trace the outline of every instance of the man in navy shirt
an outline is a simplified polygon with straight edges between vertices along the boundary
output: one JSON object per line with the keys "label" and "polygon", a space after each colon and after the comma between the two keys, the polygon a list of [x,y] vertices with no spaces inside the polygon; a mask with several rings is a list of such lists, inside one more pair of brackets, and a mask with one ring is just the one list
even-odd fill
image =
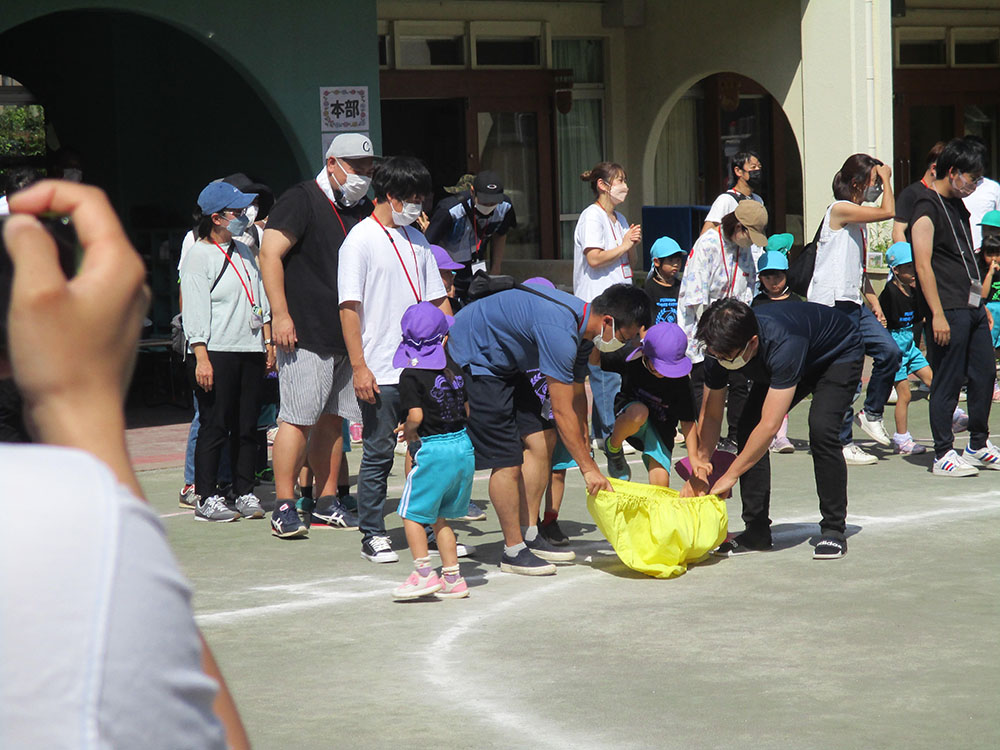
{"label": "man in navy shirt", "polygon": [[500,570],[527,575],[555,574],[555,567],[544,560],[565,560],[567,552],[556,550],[538,534],[532,518],[524,530],[519,524],[519,508],[526,503],[522,466],[524,456],[521,437],[526,420],[538,417],[538,400],[524,372],[538,369],[547,381],[554,420],[562,441],[581,470],[589,493],[612,488],[591,457],[587,437],[587,405],[584,383],[587,373],[587,357],[594,346],[605,353],[622,347],[650,323],[650,303],[643,290],[624,283],[610,287],[590,303],[556,289],[512,289],[484,297],[458,312],[448,340],[448,353],[465,371],[470,414],[468,428],[476,453],[476,469],[492,469],[489,492],[504,534],[505,548],[500,561]]}
{"label": "man in navy shirt", "polygon": [[[739,300],[728,298],[714,302],[698,322],[697,337],[706,344],[706,376],[698,442],[705,461],[711,459],[703,446],[715,446],[720,433],[729,371],[740,370],[753,384],[738,426],[738,455],[726,473],[708,490],[713,494],[724,494],[739,480],[746,530],[721,545],[714,554],[726,557],[771,548],[769,446],[785,416],[794,405],[810,394],[809,437],[821,514],[821,537],[815,548],[814,559],[832,559],[846,555],[847,470],[839,438],[840,427],[860,381],[864,352],[860,331],[847,316],[834,308],[807,302],[765,306],[755,311]],[[685,487],[684,494],[705,494],[707,477],[697,477]]]}

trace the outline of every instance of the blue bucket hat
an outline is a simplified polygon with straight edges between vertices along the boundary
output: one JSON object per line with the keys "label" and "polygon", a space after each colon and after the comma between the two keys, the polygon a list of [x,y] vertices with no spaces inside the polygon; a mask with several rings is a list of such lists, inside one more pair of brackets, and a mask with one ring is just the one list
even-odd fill
{"label": "blue bucket hat", "polygon": [[769,250],[762,255],[758,262],[758,274],[768,271],[775,270],[786,271],[789,267],[787,256],[783,252],[779,251]]}
{"label": "blue bucket hat", "polygon": [[794,236],[790,233],[777,233],[769,237],[766,248],[767,251],[775,251],[787,254],[794,243]]}
{"label": "blue bucket hat", "polygon": [[909,242],[896,242],[887,249],[886,254],[886,260],[888,265],[893,268],[901,264],[913,262],[912,248]]}
{"label": "blue bucket hat", "polygon": [[673,238],[667,236],[663,236],[656,240],[653,244],[650,250],[650,255],[651,259],[659,259],[671,256],[677,254],[685,254],[685,252]]}

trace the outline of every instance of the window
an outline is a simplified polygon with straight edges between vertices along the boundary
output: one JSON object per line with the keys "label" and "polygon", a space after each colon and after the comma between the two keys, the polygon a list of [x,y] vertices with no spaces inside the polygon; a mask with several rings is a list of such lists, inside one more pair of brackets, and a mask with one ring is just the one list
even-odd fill
{"label": "window", "polygon": [[[400,21],[393,24],[392,37],[394,41],[394,63],[396,68],[424,68],[447,67],[454,68],[466,66],[466,39],[464,22],[438,22]],[[389,64],[387,51],[387,65]]]}
{"label": "window", "polygon": [[536,38],[514,39],[485,39],[479,38],[476,42],[476,57],[478,66],[538,66],[540,62],[540,39]]}
{"label": "window", "polygon": [[955,28],[951,29],[952,51],[952,64],[957,67],[964,66],[972,66],[979,67],[1000,65],[1000,28]]}
{"label": "window", "polygon": [[7,76],[0,76],[0,173],[10,168],[19,167],[30,167],[43,168],[46,151],[46,133],[44,108],[37,103],[33,95],[17,81]]}
{"label": "window", "polygon": [[896,48],[897,66],[902,67],[942,67],[948,65],[948,49],[946,41],[946,28],[916,28],[904,27],[896,29]]}
{"label": "window", "polygon": [[556,69],[568,69],[572,71],[572,108],[565,114],[558,112],[556,116],[560,213],[560,258],[569,259],[573,257],[573,236],[580,212],[594,200],[589,184],[582,181],[579,176],[604,159],[605,147],[604,118],[604,47],[602,39],[557,39],[552,42],[552,67]]}
{"label": "window", "polygon": [[472,67],[544,67],[546,63],[547,37],[547,25],[537,21],[475,21],[469,23],[469,35],[473,54]]}

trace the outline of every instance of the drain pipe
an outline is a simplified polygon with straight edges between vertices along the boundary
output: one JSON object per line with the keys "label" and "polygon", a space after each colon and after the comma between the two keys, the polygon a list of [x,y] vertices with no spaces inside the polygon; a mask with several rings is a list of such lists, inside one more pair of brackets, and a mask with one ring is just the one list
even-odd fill
{"label": "drain pipe", "polygon": [[874,53],[874,0],[865,0],[865,46],[866,50],[865,61],[867,111],[868,147],[867,154],[876,156],[876,141],[875,88]]}

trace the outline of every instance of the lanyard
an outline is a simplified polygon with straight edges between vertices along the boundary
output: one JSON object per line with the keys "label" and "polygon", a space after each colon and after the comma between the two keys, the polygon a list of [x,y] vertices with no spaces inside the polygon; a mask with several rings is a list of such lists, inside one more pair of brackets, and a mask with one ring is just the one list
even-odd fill
{"label": "lanyard", "polygon": [[931,186],[926,183],[923,177],[920,180],[921,184],[926,188],[931,189]]}
{"label": "lanyard", "polygon": [[[323,193],[325,198],[327,199],[331,206],[339,222],[346,239],[347,234],[345,226],[340,216],[335,204],[333,200],[331,200],[327,194]],[[317,184],[317,188],[323,192],[321,188]]]}
{"label": "lanyard", "polygon": [[[612,221],[610,216],[606,215],[612,232],[613,238],[617,245],[622,244],[618,237],[615,229],[616,221]],[[623,233],[622,242],[625,235]]]}
{"label": "lanyard", "polygon": [[[938,198],[940,204],[949,224],[957,249],[962,260],[970,282],[976,281],[981,285],[982,281],[978,267],[973,254],[973,265],[976,270],[976,275],[974,279],[967,263],[964,252],[958,240],[958,237],[951,217],[947,209],[939,192],[935,187],[934,191]],[[969,236],[963,223],[963,235],[970,250],[970,254],[974,253]]]}
{"label": "lanyard", "polygon": [[481,239],[478,232],[478,226],[477,213],[474,207],[469,204],[465,204],[467,218],[471,223],[473,230],[475,242],[475,246],[471,253],[473,262],[478,261],[480,249],[483,242],[491,239],[496,230],[490,233],[486,231],[489,226],[490,220],[489,216],[485,217],[484,226],[484,233]]}
{"label": "lanyard", "polygon": [[720,224],[717,229],[720,241],[720,251],[723,267],[726,272],[726,277],[729,287],[724,296],[728,297],[732,296],[737,275],[740,252],[740,247],[737,246],[731,274],[730,269],[726,266],[725,253],[725,244]]}
{"label": "lanyard", "polygon": [[[222,252],[226,259],[233,268],[245,291],[252,308],[256,305],[253,297],[247,284],[243,282],[243,279],[235,265],[231,259],[231,255],[224,250],[219,243],[213,241],[213,244]],[[247,276],[248,283],[251,281],[250,274],[242,257],[240,254],[241,263]]]}
{"label": "lanyard", "polygon": [[422,299],[420,291],[420,279],[415,250],[409,237],[405,227],[398,228],[406,237],[409,244],[413,258],[416,278],[416,287],[403,260],[403,259],[391,235],[385,227],[374,214],[371,216],[382,229],[392,246],[395,252],[416,300],[419,303]]}

